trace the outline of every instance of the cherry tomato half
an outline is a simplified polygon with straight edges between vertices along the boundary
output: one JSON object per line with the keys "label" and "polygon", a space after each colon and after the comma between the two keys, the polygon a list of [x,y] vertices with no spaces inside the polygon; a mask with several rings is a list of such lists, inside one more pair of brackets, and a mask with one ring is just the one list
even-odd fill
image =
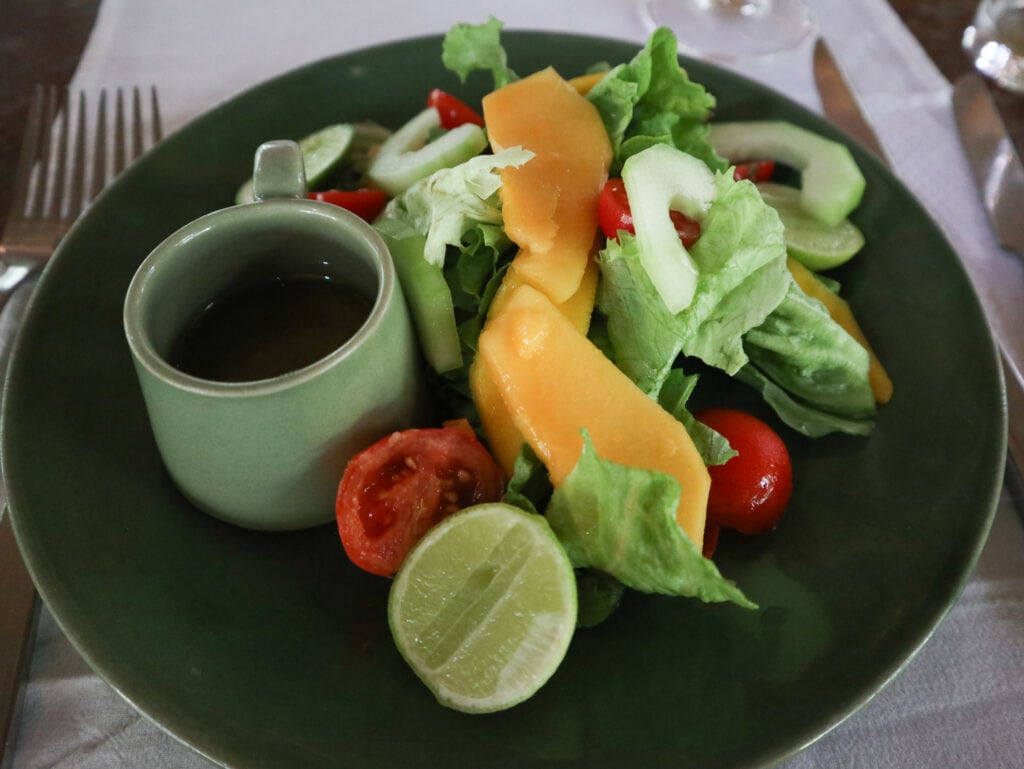
{"label": "cherry tomato half", "polygon": [[309,193],[308,198],[329,203],[346,209],[359,216],[368,222],[372,222],[380,213],[387,203],[388,197],[382,190],[364,188],[356,190],[331,190]]}
{"label": "cherry tomato half", "polygon": [[769,160],[758,161],[739,164],[734,167],[734,179],[738,181],[744,179],[748,179],[754,183],[759,183],[769,181],[773,177],[775,168],[775,161]]}
{"label": "cherry tomato half", "polygon": [[504,479],[493,458],[467,426],[452,425],[439,428],[412,429],[393,433],[370,446],[350,460],[340,483],[336,503],[336,518],[341,540],[347,555],[356,566],[378,575],[393,576],[408,552],[432,526],[451,513],[474,504],[500,500],[504,490]]}
{"label": "cherry tomato half", "polygon": [[[607,238],[618,238],[617,232],[622,230],[635,234],[633,219],[623,180],[619,178],[608,179],[598,199],[598,214],[600,227]],[[699,222],[677,211],[672,210],[670,216],[685,248],[690,249],[700,236],[701,228]]]}
{"label": "cherry tomato half", "polygon": [[449,130],[464,124],[469,123],[483,127],[484,121],[480,114],[460,99],[439,89],[433,89],[428,96],[427,106],[435,108],[441,117],[441,127]]}
{"label": "cherry tomato half", "polygon": [[719,527],[730,528],[748,535],[763,534],[776,526],[792,495],[792,468],[788,450],[779,435],[763,421],[747,413],[727,408],[710,408],[695,412],[694,417],[724,436],[737,454],[724,464],[708,468],[711,478],[708,508],[708,530]]}

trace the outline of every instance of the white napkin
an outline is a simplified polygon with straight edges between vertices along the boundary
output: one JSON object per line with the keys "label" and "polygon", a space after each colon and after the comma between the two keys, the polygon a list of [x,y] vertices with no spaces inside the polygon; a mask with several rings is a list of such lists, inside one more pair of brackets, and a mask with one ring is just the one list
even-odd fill
{"label": "white napkin", "polygon": [[[542,29],[612,37],[641,44],[648,33],[634,0],[592,0],[586,4],[528,0],[495,4],[493,11],[468,1],[377,0],[366,4],[328,0],[251,0],[243,4],[228,0],[169,3],[158,0],[102,0],[97,24],[71,86],[84,89],[154,83],[159,85],[165,128],[170,131],[242,90],[302,64],[328,56],[400,38],[441,33],[459,21],[482,22],[490,12],[504,20],[508,29]],[[905,670],[868,705],[813,746],[787,761],[786,769],[843,768],[908,769],[929,766],[989,767],[1019,765],[1024,751],[1024,679],[1024,532],[1005,495],[978,570],[944,624]],[[884,0],[820,0],[814,3],[822,31],[873,122],[901,178],[923,202],[969,266],[1000,256],[974,193],[949,112],[950,87]],[[44,609],[31,670],[13,769],[122,769],[142,767],[209,769],[211,763],[154,727],[87,668]],[[775,59],[729,66],[784,93],[812,109],[820,109],[810,70],[811,45]],[[1024,285],[1019,271],[1006,266],[1007,279]]]}

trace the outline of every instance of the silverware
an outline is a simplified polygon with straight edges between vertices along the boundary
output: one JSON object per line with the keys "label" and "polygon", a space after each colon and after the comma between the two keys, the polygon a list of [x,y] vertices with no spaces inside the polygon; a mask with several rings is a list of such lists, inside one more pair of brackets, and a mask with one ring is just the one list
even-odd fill
{"label": "silverware", "polygon": [[[1024,167],[984,80],[974,72],[959,77],[954,85],[952,103],[963,149],[985,210],[997,240],[1016,255],[1007,254],[1008,261],[1024,255],[1024,219],[1021,207],[1024,202]],[[1024,310],[1024,287],[1007,285],[995,275],[985,282],[987,290],[986,308],[992,317],[1002,353],[1010,419],[1008,436],[1009,452],[1014,461],[1006,475],[1020,507],[1024,502],[1024,371],[1024,329],[1020,318]]]}
{"label": "silverware", "polygon": [[[123,90],[117,89],[113,120],[113,139],[108,141],[107,94],[103,90],[99,96],[91,162],[86,152],[87,128],[85,94],[79,93],[74,131],[71,125],[71,106],[68,94],[51,85],[48,89],[38,84],[33,94],[17,169],[12,207],[0,243],[0,257],[5,269],[0,275],[0,308],[23,281],[45,265],[60,239],[96,195],[115,177],[123,171],[129,159],[142,154],[145,143],[141,93],[137,87],[133,92],[130,136],[126,125],[126,108]],[[151,127],[154,143],[160,139],[161,129],[155,89],[151,89],[152,120]],[[108,143],[111,151],[112,163],[108,163]]]}
{"label": "silverware", "polygon": [[994,232],[1002,245],[1024,255],[1024,219],[1021,215],[1021,206],[1024,201],[1024,168],[993,101],[985,82],[977,74],[969,73],[960,77],[953,86],[953,107],[966,156]]}
{"label": "silverware", "polygon": [[891,164],[876,134],[864,115],[853,94],[852,90],[823,38],[819,37],[815,44],[813,56],[813,74],[826,117],[842,129],[888,166]]}
{"label": "silverware", "polygon": [[[78,96],[74,120],[69,96],[54,87],[37,86],[32,96],[22,147],[16,170],[12,208],[0,244],[0,381],[5,377],[11,344],[37,273],[44,267],[64,234],[96,195],[150,144],[159,141],[162,133],[155,87],[149,92],[150,114],[148,121],[144,118],[141,92],[137,88],[132,91],[132,110],[128,118],[124,94],[119,88],[114,98],[112,126],[108,124],[106,91],[99,94],[90,155],[84,93]],[[0,765],[8,765],[26,669],[37,612],[36,592],[20,555],[8,516],[0,515],[0,679]],[[0,506],[6,505],[6,495],[0,482]]]}
{"label": "silverware", "polygon": [[[993,226],[1002,228],[1001,240],[1005,237],[1024,247],[1024,221],[1020,208],[1024,195],[1024,173],[984,85],[976,75],[969,75],[954,88],[954,107],[961,130],[965,135],[965,147],[988,210],[993,217]],[[1007,285],[994,274],[985,274],[982,268],[971,275],[984,291],[982,300],[1001,353],[1006,386],[1009,418],[1007,480],[1018,507],[1024,514],[1024,495],[1020,480],[1024,475],[1024,332],[1021,321],[1024,303],[1013,298],[1021,296],[1021,286]],[[888,166],[892,165],[823,39],[819,38],[814,49],[813,72],[826,117],[857,140]]]}

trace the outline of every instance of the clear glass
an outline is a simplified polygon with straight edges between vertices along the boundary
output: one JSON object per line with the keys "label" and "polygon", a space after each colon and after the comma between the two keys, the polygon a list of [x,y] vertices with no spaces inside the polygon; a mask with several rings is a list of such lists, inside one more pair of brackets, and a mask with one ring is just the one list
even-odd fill
{"label": "clear glass", "polygon": [[696,57],[726,62],[768,57],[795,48],[816,32],[817,26],[813,15],[805,0],[641,0],[642,12],[649,27],[667,26],[678,36],[681,51]]}
{"label": "clear glass", "polygon": [[1024,93],[1024,0],[983,0],[979,4],[972,24],[964,31],[962,44],[978,71],[994,80],[998,85],[1015,92]]}

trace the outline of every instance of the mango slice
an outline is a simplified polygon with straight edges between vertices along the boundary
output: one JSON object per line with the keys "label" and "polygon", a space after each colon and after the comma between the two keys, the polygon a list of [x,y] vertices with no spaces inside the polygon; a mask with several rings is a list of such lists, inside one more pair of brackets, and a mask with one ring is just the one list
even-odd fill
{"label": "mango slice", "polygon": [[789,256],[787,263],[790,271],[799,287],[809,296],[822,302],[825,306],[833,320],[865,348],[869,356],[868,380],[876,401],[881,404],[888,403],[892,396],[894,388],[892,381],[864,334],[847,302],[824,286],[807,267]]}
{"label": "mango slice", "polygon": [[586,96],[592,88],[606,76],[607,72],[598,72],[578,76],[571,78],[568,82],[582,95]]}
{"label": "mango slice", "polygon": [[503,401],[509,418],[545,465],[556,488],[574,468],[582,451],[581,429],[586,428],[600,457],[620,464],[664,472],[677,479],[681,489],[676,521],[698,548],[702,547],[710,476],[684,426],[639,389],[540,292],[525,284],[510,291],[497,315],[490,317],[479,341],[477,362]]}
{"label": "mango slice", "polygon": [[[508,477],[512,475],[515,460],[525,439],[513,422],[498,389],[487,373],[480,357],[476,356],[470,368],[470,386],[488,444],[499,465]],[[594,306],[599,275],[599,268],[596,260],[590,260],[578,290],[569,300],[558,306],[559,311],[582,336],[588,332]],[[489,310],[488,320],[500,316],[506,301],[523,282],[517,274],[514,261],[506,274]]]}
{"label": "mango slice", "polygon": [[565,302],[577,292],[591,255],[598,227],[597,203],[612,157],[612,148],[598,111],[587,99],[550,67],[488,94],[483,100],[483,110],[491,145],[495,152],[517,145],[536,153],[530,161],[517,168],[503,168],[501,196],[505,231],[521,249],[515,260],[521,279],[545,293],[556,305]]}

